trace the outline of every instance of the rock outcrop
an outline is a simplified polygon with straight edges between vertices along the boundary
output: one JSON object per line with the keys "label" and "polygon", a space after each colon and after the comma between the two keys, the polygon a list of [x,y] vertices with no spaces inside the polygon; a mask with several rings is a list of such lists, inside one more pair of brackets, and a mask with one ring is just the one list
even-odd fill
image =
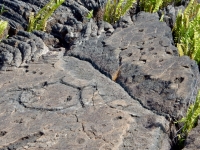
{"label": "rock outcrop", "polygon": [[106,35],[99,38],[92,38],[86,41],[82,41],[73,49],[67,52],[67,54],[90,62],[98,69],[121,85],[130,95],[140,101],[144,107],[163,115],[169,115],[176,118],[179,118],[185,114],[187,105],[195,100],[197,85],[198,87],[199,74],[198,67],[194,61],[192,61],[187,57],[179,57],[176,47],[174,47],[170,28],[164,23],[159,21],[157,14],[151,14],[142,12],[138,15],[137,20],[134,24],[127,28],[123,29],[119,28],[112,35],[107,38]]}
{"label": "rock outcrop", "polygon": [[0,57],[1,69],[4,70],[11,70],[9,69],[13,67],[11,66],[18,67],[23,66],[27,64],[27,63],[31,61],[35,61],[44,54],[46,54],[49,50],[49,49],[42,40],[42,39],[31,33],[30,33],[23,31],[19,31],[16,36],[15,36],[2,40],[0,44]]}
{"label": "rock outcrop", "polygon": [[[8,72],[1,72],[0,108],[1,112],[0,118],[1,122],[0,129],[1,133],[0,140],[1,149],[15,149],[19,150],[30,149],[95,149],[130,149],[134,148],[141,149],[170,149],[170,141],[167,134],[169,127],[169,123],[164,117],[159,116],[144,108],[135,100],[128,95],[122,87],[105,76],[95,69],[87,62],[72,57],[66,56],[57,61],[53,66],[41,60],[36,63],[31,63],[27,68],[21,68]],[[51,57],[47,58],[51,61]]]}
{"label": "rock outcrop", "polygon": [[[63,3],[53,14],[47,23],[46,32],[36,31],[30,33],[26,32],[29,14],[37,11],[49,1],[23,0],[1,0],[0,7],[4,6],[7,11],[0,16],[0,18],[9,21],[9,37],[0,41],[0,146],[0,150],[14,149],[19,150],[53,149],[86,150],[129,150],[136,149],[142,150],[146,149],[155,150],[171,150],[174,144],[172,139],[175,135],[176,129],[167,118],[178,119],[185,115],[188,105],[194,101],[199,85],[199,72],[197,64],[188,57],[179,57],[177,49],[174,45],[171,30],[165,22],[160,22],[158,15],[141,12],[134,17],[127,15],[113,26],[95,17],[89,20],[86,19],[86,14],[93,9],[98,12],[98,7],[104,5],[105,1],[83,0],[79,1],[69,0]],[[190,134],[187,140],[185,149],[193,149],[199,146],[191,140],[198,130],[198,126]]]}

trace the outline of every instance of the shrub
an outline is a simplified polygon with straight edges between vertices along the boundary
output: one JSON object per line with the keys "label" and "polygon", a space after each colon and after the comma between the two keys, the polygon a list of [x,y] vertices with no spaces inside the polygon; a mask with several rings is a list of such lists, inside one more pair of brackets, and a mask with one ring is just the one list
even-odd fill
{"label": "shrub", "polygon": [[140,2],[140,6],[141,10],[143,10],[147,12],[152,12],[150,13],[154,12],[157,12],[162,5],[163,1],[164,0],[141,0]]}
{"label": "shrub", "polygon": [[173,33],[175,37],[175,39],[174,39],[178,49],[179,53],[180,56],[187,55],[192,59],[196,60],[198,64],[200,61],[200,4],[198,4],[197,0],[191,0],[183,13],[179,11],[174,28],[173,29]]}
{"label": "shrub", "polygon": [[8,22],[6,21],[0,20],[0,41],[3,36],[4,32],[8,26]]}
{"label": "shrub", "polygon": [[195,103],[190,105],[187,111],[186,117],[184,117],[179,121],[178,122],[184,123],[184,124],[181,130],[180,129],[181,133],[178,134],[179,145],[183,145],[183,142],[188,135],[188,133],[197,125],[199,114],[200,116],[200,90],[199,90],[197,95]]}
{"label": "shrub", "polygon": [[112,24],[113,23],[114,23],[120,19],[120,17],[122,17],[132,6],[134,2],[135,4],[136,0],[108,0],[105,7],[104,13],[103,20]]}
{"label": "shrub", "polygon": [[34,30],[40,30],[45,31],[46,25],[48,19],[53,13],[65,0],[52,0],[48,3],[41,9],[39,11],[35,16],[33,12],[32,12],[29,17],[29,23],[27,31],[30,32],[32,32]]}
{"label": "shrub", "polygon": [[160,9],[163,8],[172,3],[176,4],[177,3],[181,1],[182,0],[163,0],[165,1],[161,0],[140,0],[140,7],[142,11],[144,11],[152,13],[156,12]]}

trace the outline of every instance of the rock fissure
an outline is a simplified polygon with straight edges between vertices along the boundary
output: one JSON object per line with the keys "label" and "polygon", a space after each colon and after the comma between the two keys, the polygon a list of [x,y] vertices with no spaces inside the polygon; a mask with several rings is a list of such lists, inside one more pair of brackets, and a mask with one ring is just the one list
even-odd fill
{"label": "rock fissure", "polygon": [[[133,96],[131,95],[133,94],[128,93],[128,89],[127,91],[126,86],[124,86],[121,84],[119,83],[121,82],[115,82],[118,84],[125,90],[123,91],[126,91],[129,96],[133,98],[131,99],[137,100],[142,106],[143,107],[146,109],[147,109],[158,115],[165,116],[166,118],[167,114],[162,113],[158,113],[158,112],[151,109],[145,106],[142,102],[143,101]],[[107,77],[106,74],[102,73],[101,71],[94,67],[92,63],[90,61],[84,60],[78,57],[74,56],[71,56],[82,61],[85,61],[89,63],[93,66],[95,70],[99,71],[104,75]],[[81,94],[80,94],[80,102],[82,106],[83,108],[84,106],[84,104],[81,99],[82,99]],[[78,87],[74,87],[80,90],[80,93],[82,93],[81,92],[83,88]],[[69,85],[67,83],[63,82],[62,83]],[[108,77],[108,79],[112,79],[110,78]],[[71,86],[73,86],[72,84]]]}

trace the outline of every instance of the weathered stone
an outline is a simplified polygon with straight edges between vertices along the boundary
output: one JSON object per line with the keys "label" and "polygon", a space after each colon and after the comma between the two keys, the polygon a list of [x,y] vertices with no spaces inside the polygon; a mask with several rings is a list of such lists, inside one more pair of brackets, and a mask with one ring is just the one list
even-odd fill
{"label": "weathered stone", "polygon": [[[0,149],[32,150],[37,149],[93,149],[117,149],[121,150],[132,149],[171,150],[171,142],[168,135],[172,130],[168,121],[159,114],[172,116],[176,119],[184,115],[188,104],[194,101],[199,82],[199,72],[196,63],[187,57],[178,57],[177,49],[173,45],[171,30],[164,22],[160,22],[158,15],[141,12],[135,16],[138,8],[133,8],[131,13],[116,23],[114,27],[123,27],[114,29],[113,26],[98,19],[102,18],[102,14],[90,20],[85,17],[90,10],[98,10],[107,2],[103,0],[96,1],[92,0],[69,0],[64,2],[47,21],[46,32],[36,31],[30,33],[24,32],[27,28],[30,12],[36,12],[50,1],[22,0],[1,0],[0,7],[4,6],[7,11],[1,15],[0,19],[9,21],[9,38],[3,40],[0,44],[0,60],[1,64],[0,79]],[[191,141],[192,131],[187,141],[186,148],[196,148]],[[166,14],[174,16],[174,8],[169,5]]]}
{"label": "weathered stone", "polygon": [[160,114],[172,116],[176,118],[179,118],[185,114],[188,103],[194,101],[198,84],[197,83],[199,76],[198,67],[194,61],[192,61],[187,57],[178,57],[178,53],[176,47],[172,46],[173,42],[171,31],[169,27],[167,27],[165,23],[159,21],[157,14],[151,14],[142,12],[138,16],[137,21],[131,26],[127,28],[117,30],[108,38],[102,35],[100,38],[93,38],[86,41],[82,41],[81,45],[76,47],[67,53],[70,55],[75,56],[81,59],[89,61],[97,68],[105,74],[115,80],[121,85],[122,85],[129,94],[140,101],[143,105],[145,107]]}
{"label": "weathered stone", "polygon": [[66,147],[69,149],[133,149],[135,148],[142,149],[146,148],[154,150],[158,150],[164,148],[170,150],[169,138],[167,137],[168,123],[164,117],[159,116],[144,108],[135,100],[130,97],[119,85],[100,73],[91,66],[88,62],[82,61],[72,57],[67,56],[57,61],[54,65],[46,64],[41,60],[35,64],[31,62],[28,68],[23,68],[15,70],[11,72],[1,72],[0,89],[0,107],[1,113],[0,117],[1,123],[0,129],[1,133],[0,140],[0,149],[16,149],[20,150],[29,149],[65,149]]}
{"label": "weathered stone", "polygon": [[6,70],[11,67],[19,67],[27,64],[28,62],[36,60],[41,56],[44,54],[46,54],[49,50],[48,48],[40,38],[35,35],[34,34],[23,31],[19,31],[16,36],[15,36],[2,40],[0,44],[0,56],[1,68],[2,70]]}
{"label": "weathered stone", "polygon": [[52,49],[59,46],[60,44],[58,39],[51,35],[46,33],[47,32],[37,31],[33,31],[32,33],[41,38],[47,47],[48,45],[48,48],[52,48]]}
{"label": "weathered stone", "polygon": [[37,11],[37,7],[35,5],[31,5],[21,1],[15,0],[12,1],[8,0],[2,0],[0,3],[0,8],[2,8],[3,7],[6,11],[2,14],[3,18],[1,19],[9,21],[10,26],[11,28],[9,33],[13,35],[20,30],[23,30],[27,28],[28,24],[28,22],[27,24],[29,18],[30,12],[32,12],[36,9]]}

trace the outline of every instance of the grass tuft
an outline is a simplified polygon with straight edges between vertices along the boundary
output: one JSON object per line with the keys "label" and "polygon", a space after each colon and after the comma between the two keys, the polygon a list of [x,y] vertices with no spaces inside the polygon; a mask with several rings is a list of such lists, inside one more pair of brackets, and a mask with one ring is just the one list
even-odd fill
{"label": "grass tuft", "polygon": [[197,96],[196,95],[196,99],[195,103],[190,105],[187,111],[186,117],[184,117],[180,120],[177,122],[175,123],[184,123],[184,124],[181,130],[180,129],[180,133],[176,136],[178,136],[179,145],[182,146],[184,145],[184,142],[186,138],[187,137],[189,132],[196,126],[198,122],[198,118],[200,114],[200,91],[199,89]]}
{"label": "grass tuft", "polygon": [[88,19],[94,18],[93,17],[93,10],[89,11],[89,12],[86,17]]}
{"label": "grass tuft", "polygon": [[7,10],[5,10],[4,5],[3,5],[0,10],[0,15],[1,15],[5,12],[7,12]]}
{"label": "grass tuft", "polygon": [[174,3],[175,4],[180,2],[182,0],[163,0],[165,1],[161,0],[140,0],[140,7],[142,11],[153,13],[158,11],[158,10],[163,8],[170,4]]}
{"label": "grass tuft", "polygon": [[163,1],[164,0],[141,0],[140,3],[140,8],[146,12],[151,12],[149,13],[157,12],[162,5]]}
{"label": "grass tuft", "polygon": [[192,59],[196,60],[199,65],[200,61],[200,4],[198,4],[197,0],[191,0],[183,13],[179,11],[174,28],[173,29],[173,33],[175,37],[174,40],[177,46],[179,53],[180,56],[186,55],[190,57]]}
{"label": "grass tuft", "polygon": [[40,30],[45,31],[46,25],[48,19],[53,13],[65,0],[52,0],[48,3],[41,9],[39,11],[35,16],[33,12],[32,12],[29,17],[29,23],[27,31],[30,32],[32,32],[34,30]]}
{"label": "grass tuft", "polygon": [[108,0],[105,7],[104,13],[103,20],[112,24],[113,23],[114,23],[120,19],[120,17],[121,17],[126,14],[126,13],[132,6],[134,2],[135,4],[136,0]]}
{"label": "grass tuft", "polygon": [[[0,20],[0,38],[4,37],[3,36],[4,32],[8,26],[8,22],[6,21]],[[0,40],[1,40],[2,39],[0,39]]]}

